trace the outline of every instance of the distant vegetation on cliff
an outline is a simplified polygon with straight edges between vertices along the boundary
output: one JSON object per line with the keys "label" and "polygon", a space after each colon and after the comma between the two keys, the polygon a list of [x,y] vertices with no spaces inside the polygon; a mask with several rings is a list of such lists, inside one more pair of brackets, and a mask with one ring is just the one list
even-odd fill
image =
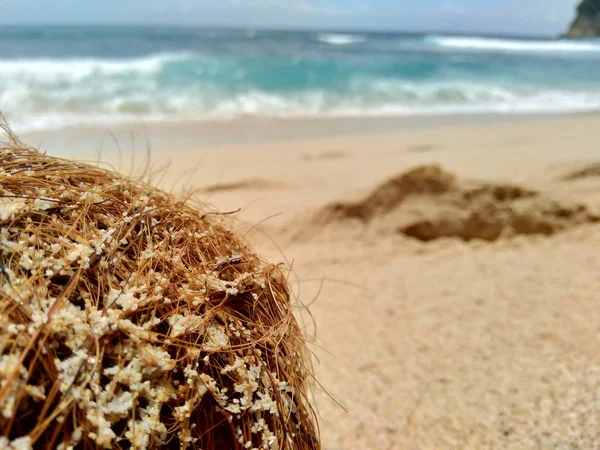
{"label": "distant vegetation on cliff", "polygon": [[597,15],[600,11],[600,0],[582,0],[578,6],[577,10],[579,14],[588,16]]}
{"label": "distant vegetation on cliff", "polygon": [[600,0],[582,0],[577,8],[577,15],[566,34],[569,37],[591,37],[600,36]]}

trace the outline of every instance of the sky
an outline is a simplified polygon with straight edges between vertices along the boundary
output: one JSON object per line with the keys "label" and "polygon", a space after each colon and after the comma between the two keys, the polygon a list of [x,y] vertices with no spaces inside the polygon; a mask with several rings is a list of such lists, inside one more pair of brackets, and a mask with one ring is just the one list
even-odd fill
{"label": "sky", "polygon": [[292,28],[325,28],[412,31],[439,31],[505,33],[528,35],[555,35],[564,31],[573,17],[577,0],[220,0],[0,0],[0,23],[9,24],[109,24],[113,23],[226,26]]}

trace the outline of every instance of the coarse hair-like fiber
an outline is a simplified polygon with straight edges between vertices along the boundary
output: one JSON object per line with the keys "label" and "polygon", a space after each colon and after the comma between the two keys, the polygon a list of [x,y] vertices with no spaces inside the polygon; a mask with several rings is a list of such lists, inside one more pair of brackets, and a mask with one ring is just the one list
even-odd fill
{"label": "coarse hair-like fiber", "polygon": [[320,448],[316,418],[306,396],[311,372],[310,358],[291,307],[289,284],[281,269],[260,259],[235,230],[233,222],[199,202],[181,199],[137,180],[87,164],[51,157],[22,144],[5,126],[6,140],[0,147],[0,448],[16,449],[288,449],[311,450]]}

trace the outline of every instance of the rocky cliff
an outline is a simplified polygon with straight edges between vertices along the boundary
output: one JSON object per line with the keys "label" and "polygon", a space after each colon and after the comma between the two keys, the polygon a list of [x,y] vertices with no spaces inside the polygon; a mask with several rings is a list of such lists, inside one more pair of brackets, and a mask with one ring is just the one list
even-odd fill
{"label": "rocky cliff", "polygon": [[577,8],[577,15],[566,34],[567,37],[589,37],[600,36],[600,0],[582,0]]}

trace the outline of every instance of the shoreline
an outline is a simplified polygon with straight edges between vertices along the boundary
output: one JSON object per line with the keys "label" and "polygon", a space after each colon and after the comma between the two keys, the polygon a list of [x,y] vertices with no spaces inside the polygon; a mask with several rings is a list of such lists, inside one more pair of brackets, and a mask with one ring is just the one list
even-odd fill
{"label": "shoreline", "polygon": [[85,155],[97,155],[100,151],[104,156],[118,153],[116,141],[123,152],[144,152],[149,148],[160,153],[242,145],[251,145],[300,140],[383,134],[419,130],[465,127],[512,123],[524,123],[598,116],[600,111],[583,112],[514,114],[491,113],[479,114],[458,114],[372,117],[263,118],[247,118],[222,121],[180,120],[143,123],[142,120],[125,124],[70,126],[49,130],[25,132],[18,133],[24,142],[56,156],[76,158]]}
{"label": "shoreline", "polygon": [[[513,183],[523,183],[542,188],[548,186],[546,171],[567,170],[581,163],[592,163],[599,158],[595,140],[588,138],[597,129],[600,115],[571,115],[563,117],[530,117],[526,120],[495,121],[486,116],[477,122],[423,123],[419,126],[405,121],[374,124],[380,128],[361,128],[359,123],[340,122],[346,132],[340,133],[334,128],[324,129],[319,122],[294,123],[285,131],[266,123],[263,131],[273,132],[269,140],[257,130],[251,136],[255,140],[247,140],[233,132],[230,138],[213,145],[201,145],[197,136],[203,132],[186,124],[178,124],[172,128],[153,130],[149,137],[152,143],[150,161],[154,171],[152,182],[171,192],[187,189],[199,189],[199,197],[223,211],[234,211],[241,207],[240,220],[255,224],[274,214],[265,226],[276,230],[308,211],[337,200],[361,198],[377,185],[400,172],[425,164],[436,163],[449,170],[470,178],[482,180],[498,179]],[[100,156],[80,149],[90,144],[89,135],[81,132],[82,146],[73,146],[75,159],[99,160],[125,173],[139,175],[146,166],[146,153],[130,151],[132,142],[129,134],[117,135],[122,149],[121,155],[106,147]],[[569,191],[560,187],[559,195],[569,195]],[[144,149],[143,143],[138,139],[138,150]],[[173,137],[179,139],[180,147],[175,146]],[[550,188],[556,190],[556,184],[550,183]],[[115,145],[112,139],[105,144]]]}

